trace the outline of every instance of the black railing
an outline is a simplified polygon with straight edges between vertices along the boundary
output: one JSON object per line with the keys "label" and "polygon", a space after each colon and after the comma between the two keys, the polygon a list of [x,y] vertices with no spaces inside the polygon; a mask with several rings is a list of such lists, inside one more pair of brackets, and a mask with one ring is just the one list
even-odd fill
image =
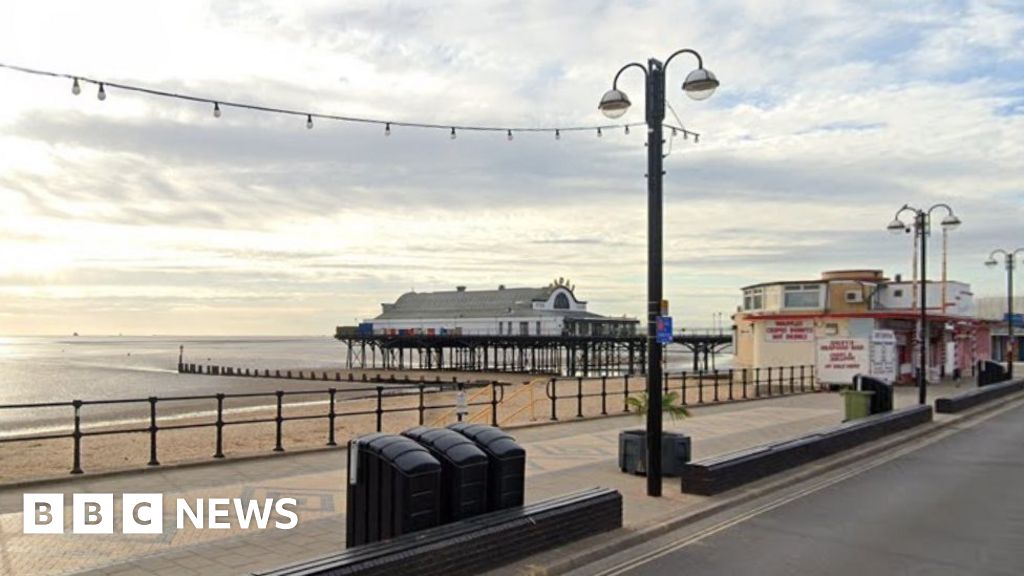
{"label": "black railing", "polygon": [[[682,405],[701,405],[821,391],[813,365],[757,368],[725,369],[690,372],[666,373],[662,380],[663,393],[678,392]],[[622,412],[629,412],[629,396],[644,393],[645,386],[642,378],[626,376],[613,379],[621,383],[621,389],[609,386],[609,377],[591,378],[549,378],[545,392],[550,406],[550,420],[559,420],[559,406],[564,406],[567,401],[572,402],[576,418],[584,418],[584,400],[588,398],[600,398],[600,412],[591,416],[608,415],[608,397],[621,394],[622,400]]]}
{"label": "black railing", "polygon": [[[70,432],[0,437],[0,443],[33,442],[64,439],[73,439],[71,474],[83,474],[82,445],[84,437],[145,434],[149,437],[149,466],[159,466],[158,441],[160,431],[214,428],[215,451],[211,458],[225,458],[223,443],[224,427],[257,424],[273,424],[275,428],[273,452],[284,452],[283,433],[285,422],[304,420],[327,420],[326,446],[336,446],[335,425],[338,419],[346,417],[374,416],[376,432],[383,431],[385,414],[417,412],[419,425],[424,425],[427,411],[454,410],[454,418],[461,421],[463,415],[459,408],[490,407],[491,424],[498,425],[498,406],[503,400],[506,383],[477,381],[472,383],[448,382],[384,385],[306,390],[196,395],[99,400],[78,400],[55,402],[0,405],[0,410],[34,410],[68,408],[72,410]],[[81,408],[92,406],[133,405],[149,406],[146,425],[123,427],[99,422],[103,429],[83,430]],[[215,403],[215,420],[174,424],[160,421],[159,407],[172,403],[206,401]],[[274,416],[233,419],[226,418],[224,402],[230,399],[261,399],[272,399],[273,403],[244,407],[248,409],[272,409]],[[327,403],[326,411],[320,413],[285,415],[286,397],[302,396],[306,399],[322,395]],[[428,405],[425,400],[426,394],[460,392],[472,388],[481,388],[491,386],[490,398],[459,403],[457,393],[454,401]],[[376,399],[371,409],[337,411],[338,401],[366,401]],[[416,405],[386,407],[384,399],[388,397],[407,397],[418,395]],[[343,400],[337,398],[340,391],[347,395]]]}

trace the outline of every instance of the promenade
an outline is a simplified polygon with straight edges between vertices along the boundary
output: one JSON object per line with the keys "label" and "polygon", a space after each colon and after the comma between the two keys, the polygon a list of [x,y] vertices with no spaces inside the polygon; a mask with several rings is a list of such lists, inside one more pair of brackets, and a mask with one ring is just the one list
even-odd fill
{"label": "promenade", "polygon": [[[92,478],[85,477],[37,486],[0,489],[0,574],[15,576],[80,572],[109,575],[135,574],[152,575],[245,574],[341,550],[345,539],[345,450],[332,450],[188,467],[157,469]],[[654,524],[698,510],[709,498],[680,494],[677,479],[665,479],[664,498],[647,498],[644,478],[620,473],[617,467],[617,434],[621,430],[640,426],[640,419],[635,414],[513,429],[511,433],[523,444],[528,453],[527,501],[534,501],[595,485],[615,488],[623,494],[627,529]],[[840,396],[830,393],[811,394],[693,408],[691,418],[674,422],[666,419],[667,430],[683,430],[692,437],[695,459],[795,436],[840,422],[842,417]],[[72,492],[111,493],[137,492],[165,494],[165,527],[163,535],[22,535],[22,494],[26,492],[64,492],[67,505]],[[297,497],[300,523],[294,530],[215,530],[175,529],[173,499],[181,497],[191,499],[217,497]],[[897,406],[916,402],[915,389],[898,389]],[[931,388],[931,398],[954,389],[950,384]]]}

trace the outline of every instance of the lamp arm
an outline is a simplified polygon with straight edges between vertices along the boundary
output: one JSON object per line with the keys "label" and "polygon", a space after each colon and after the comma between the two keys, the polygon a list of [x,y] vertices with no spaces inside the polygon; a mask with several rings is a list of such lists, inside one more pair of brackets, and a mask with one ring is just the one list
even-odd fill
{"label": "lamp arm", "polygon": [[1001,249],[996,249],[991,252],[989,257],[991,260],[995,260],[995,255],[1000,254],[1006,257],[1010,255],[1005,250]]}
{"label": "lamp arm", "polygon": [[[914,208],[907,204],[905,204],[894,214],[894,220],[900,220],[900,215],[904,212],[909,211],[915,213],[915,218],[920,211],[918,209]],[[915,222],[916,224],[916,217]]]}
{"label": "lamp arm", "polygon": [[637,67],[641,69],[644,73],[646,79],[648,75],[648,71],[646,67],[639,63],[635,62],[631,62],[620,69],[616,74],[614,78],[612,88],[617,90],[617,83],[620,76],[624,71],[631,67]]}
{"label": "lamp arm", "polygon": [[942,203],[938,203],[929,208],[927,212],[930,218],[931,213],[937,208],[944,207],[950,217],[955,215],[952,209],[948,204]]}
{"label": "lamp arm", "polygon": [[687,49],[682,49],[675,52],[668,57],[663,65],[663,69],[667,69],[669,64],[673,58],[680,54],[684,53],[688,53],[693,55],[697,60],[699,69],[703,69],[703,63],[702,58],[699,53],[694,50],[686,48]]}

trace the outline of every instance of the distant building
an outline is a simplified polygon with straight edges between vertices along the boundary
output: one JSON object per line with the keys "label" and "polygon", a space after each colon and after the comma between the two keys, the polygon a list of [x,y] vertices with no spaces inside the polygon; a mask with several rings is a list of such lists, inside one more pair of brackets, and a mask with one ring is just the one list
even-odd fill
{"label": "distant building", "polygon": [[[734,317],[736,328],[736,365],[749,368],[774,366],[817,365],[821,377],[847,383],[854,372],[869,374],[873,366],[886,365],[893,381],[912,381],[918,360],[915,343],[919,313],[917,302],[921,284],[885,278],[880,270],[843,270],[824,272],[820,279],[765,282],[743,288],[743,304]],[[968,374],[976,359],[989,357],[990,342],[987,324],[978,320],[975,303],[969,285],[962,282],[927,282],[929,380],[957,372]]]}
{"label": "distant building", "polygon": [[459,286],[453,291],[429,292],[406,292],[393,303],[382,303],[382,313],[376,317],[365,321],[359,328],[363,333],[384,334],[461,335],[551,336],[562,335],[593,336],[616,336],[636,334],[638,322],[633,318],[604,316],[587,311],[587,302],[578,300],[571,285],[561,278],[542,288],[507,288],[503,285],[493,290],[467,290],[465,286]]}
{"label": "distant building", "polygon": [[[1009,344],[1009,325],[1007,300],[1005,296],[980,297],[977,301],[978,307],[978,318],[990,324],[992,344],[991,342],[992,359],[1001,362],[1006,361]],[[1024,317],[1024,297],[1015,297],[1013,306],[1015,319],[1014,327],[1015,353],[1017,362],[1024,361]]]}

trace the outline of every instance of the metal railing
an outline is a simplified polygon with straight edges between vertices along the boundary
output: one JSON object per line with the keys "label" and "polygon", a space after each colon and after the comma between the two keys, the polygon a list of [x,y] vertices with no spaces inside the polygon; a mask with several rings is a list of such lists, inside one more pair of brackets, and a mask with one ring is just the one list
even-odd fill
{"label": "metal railing", "polygon": [[[821,391],[813,365],[756,368],[703,370],[692,372],[665,373],[662,382],[663,392],[678,391],[682,406],[699,405],[730,401],[746,400]],[[620,377],[622,382],[621,389],[609,390],[609,377],[591,378],[549,378],[545,391],[550,407],[550,420],[555,421],[559,419],[559,402],[575,402],[575,418],[584,418],[584,400],[588,398],[600,398],[600,411],[598,415],[604,416],[609,414],[609,401],[614,402],[621,396],[622,413],[629,412],[629,396],[645,392],[645,385],[642,381],[631,388],[631,376]]]}
{"label": "metal railing", "polygon": [[[149,466],[159,466],[158,441],[160,431],[213,428],[215,436],[215,459],[224,458],[224,429],[229,426],[260,424],[273,424],[275,428],[274,452],[284,452],[283,433],[285,422],[304,420],[327,420],[326,446],[336,446],[336,421],[344,417],[374,416],[376,432],[382,431],[386,414],[416,412],[420,426],[424,424],[426,411],[454,409],[458,407],[490,407],[491,425],[498,425],[498,405],[504,395],[503,388],[508,384],[497,382],[475,383],[423,382],[411,385],[399,384],[306,390],[174,396],[118,399],[112,400],[78,400],[55,402],[0,405],[0,412],[7,410],[32,410],[71,408],[71,432],[0,437],[0,444],[66,439],[73,439],[71,474],[82,474],[82,443],[85,438],[102,436],[147,434],[149,438]],[[83,430],[82,407],[125,405],[148,405],[148,425],[90,430]],[[209,401],[216,415],[213,421],[172,424],[165,422],[171,415],[160,416],[158,408],[169,403]],[[225,418],[225,400],[271,398],[274,403],[247,408],[274,410],[274,416],[231,419]],[[453,403],[427,404],[427,394],[462,391],[466,388],[478,386],[491,387],[490,397],[460,405],[457,400]],[[285,416],[286,397],[322,396],[327,405],[326,412]],[[375,401],[370,409],[337,411],[339,391],[346,396],[345,401]],[[385,407],[385,397],[408,397],[419,396],[415,406]],[[460,421],[463,415],[457,412],[456,417]],[[101,421],[100,426],[110,426]]]}

